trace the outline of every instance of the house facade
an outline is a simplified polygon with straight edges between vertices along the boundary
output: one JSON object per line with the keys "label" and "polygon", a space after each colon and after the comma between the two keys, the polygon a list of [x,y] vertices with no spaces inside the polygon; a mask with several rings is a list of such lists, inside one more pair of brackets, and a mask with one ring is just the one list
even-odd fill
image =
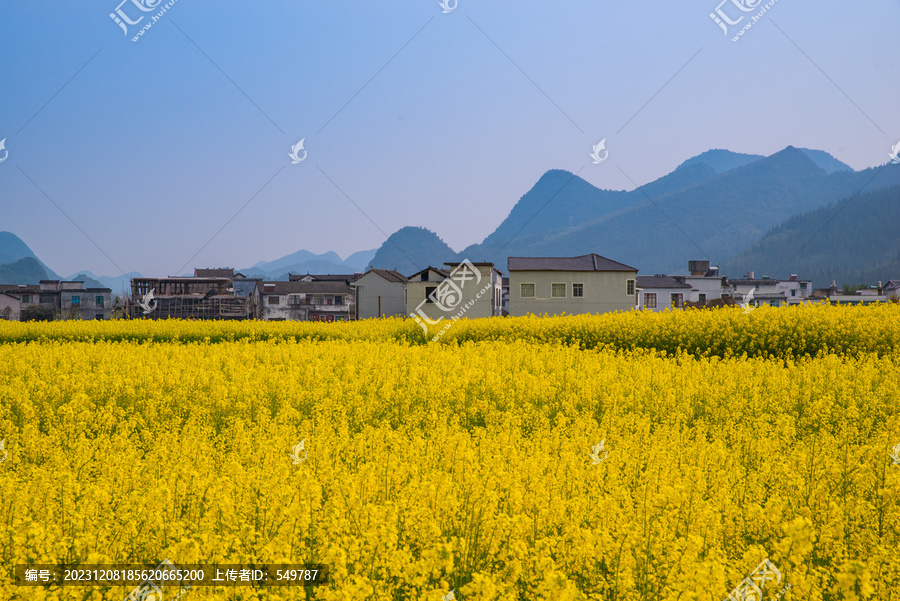
{"label": "house facade", "polygon": [[715,266],[710,266],[709,260],[693,260],[688,262],[688,275],[680,276],[674,276],[690,287],[689,291],[685,292],[684,302],[690,302],[700,306],[704,306],[711,301],[731,296],[731,288],[728,284],[727,278],[719,276],[719,269]]}
{"label": "house facade", "polygon": [[638,309],[660,312],[669,309],[683,309],[685,301],[690,299],[692,287],[679,277],[658,274],[650,276],[637,276],[638,296]]}
{"label": "house facade", "polygon": [[381,317],[402,316],[407,314],[407,284],[410,280],[395,270],[379,269],[371,269],[351,282],[351,287],[355,290],[357,319],[364,319]]}
{"label": "house facade", "polygon": [[19,298],[19,320],[24,315],[37,315],[47,319],[108,319],[112,308],[112,290],[108,288],[83,288],[83,281],[41,280],[39,285],[12,285],[0,286],[0,292]]}
{"label": "house facade", "polygon": [[409,277],[407,283],[407,313],[415,319],[434,322],[458,316],[469,318],[484,318],[502,315],[502,273],[489,262],[472,263],[468,261],[444,263],[445,268],[429,267]]}
{"label": "house facade", "polygon": [[21,298],[11,293],[0,292],[0,320],[16,321],[20,321],[21,305]]}
{"label": "house facade", "polygon": [[355,293],[350,286],[342,282],[316,282],[294,281],[292,282],[263,282],[261,292],[261,319],[269,321],[320,321],[324,322],[347,321],[355,319]]}
{"label": "house facade", "polygon": [[513,316],[535,315],[594,314],[634,309],[636,303],[637,283],[637,269],[595,254],[574,257],[508,257],[509,283],[509,314]]}
{"label": "house facade", "polygon": [[768,275],[757,279],[751,270],[744,278],[729,279],[728,284],[731,288],[735,301],[741,303],[748,302],[753,306],[769,305],[774,307],[798,305],[812,297],[812,282],[808,280],[800,280],[796,274],[791,274],[788,280],[771,279]]}

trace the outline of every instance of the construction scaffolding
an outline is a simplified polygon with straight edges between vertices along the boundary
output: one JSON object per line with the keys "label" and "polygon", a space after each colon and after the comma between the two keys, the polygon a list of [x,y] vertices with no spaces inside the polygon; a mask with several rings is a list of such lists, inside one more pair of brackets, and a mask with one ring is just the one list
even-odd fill
{"label": "construction scaffolding", "polygon": [[126,314],[132,318],[161,319],[171,318],[186,319],[216,319],[239,320],[250,318],[254,315],[251,298],[236,295],[229,278],[168,277],[170,278],[133,278],[131,296],[127,301]]}

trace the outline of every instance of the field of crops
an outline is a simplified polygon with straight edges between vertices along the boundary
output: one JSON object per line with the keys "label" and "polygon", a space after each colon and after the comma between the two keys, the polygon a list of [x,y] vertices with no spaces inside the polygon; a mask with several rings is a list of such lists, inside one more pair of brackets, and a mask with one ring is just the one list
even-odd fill
{"label": "field of crops", "polygon": [[[889,456],[900,441],[900,306],[890,305],[854,308],[818,307],[618,314],[593,317],[527,318],[459,321],[435,344],[410,321],[386,320],[340,324],[291,323],[111,322],[0,323],[0,560],[1,564],[107,564],[320,563],[330,567],[330,583],[312,587],[193,587],[180,600],[435,600],[501,600],[722,601],[766,558],[782,575],[765,588],[766,599],[900,601],[900,466]],[[124,600],[131,587],[16,587],[8,570],[0,574],[0,600]],[[180,589],[169,586],[162,601],[172,601]],[[304,461],[291,454],[302,439]]]}

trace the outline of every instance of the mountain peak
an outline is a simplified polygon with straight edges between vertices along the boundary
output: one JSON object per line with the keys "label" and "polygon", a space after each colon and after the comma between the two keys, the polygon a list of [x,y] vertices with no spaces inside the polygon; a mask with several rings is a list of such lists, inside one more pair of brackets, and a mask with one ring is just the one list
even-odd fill
{"label": "mountain peak", "polygon": [[700,154],[685,161],[678,166],[676,170],[696,164],[704,164],[710,167],[718,174],[743,166],[761,159],[766,158],[760,155],[736,153],[725,149],[711,149]]}

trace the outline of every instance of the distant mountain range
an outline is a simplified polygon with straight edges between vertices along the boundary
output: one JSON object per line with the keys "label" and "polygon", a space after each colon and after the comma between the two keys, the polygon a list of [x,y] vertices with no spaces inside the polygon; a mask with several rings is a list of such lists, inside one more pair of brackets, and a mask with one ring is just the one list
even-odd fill
{"label": "distant mountain range", "polygon": [[[379,249],[357,252],[344,259],[334,252],[318,254],[304,250],[237,270],[249,277],[286,281],[289,274],[354,273],[373,267],[395,269],[407,275],[454,260],[491,261],[505,272],[508,256],[575,256],[594,252],[636,267],[644,274],[684,272],[688,259],[707,259],[720,266],[723,274],[734,278],[750,270],[778,278],[794,272],[818,285],[871,283],[900,278],[900,165],[890,164],[857,172],[824,151],[789,147],[768,157],[713,149],[685,161],[672,172],[632,191],[602,190],[566,170],[549,170],[512,207],[509,214],[486,239],[457,253],[436,234],[422,227],[405,227],[392,234]],[[14,234],[0,231],[0,283],[36,283],[41,279],[60,279]],[[120,293],[139,272],[118,276],[100,276],[81,270],[66,279],[84,279],[86,287],[100,285]]]}
{"label": "distant mountain range", "polygon": [[[409,274],[425,267],[439,254],[446,261],[467,258],[474,261],[491,261],[505,272],[508,256],[575,256],[594,252],[638,268],[642,274],[685,272],[688,259],[706,259],[721,266],[761,241],[767,232],[791,219],[841,201],[863,191],[877,190],[900,184],[900,165],[889,165],[857,172],[822,151],[789,147],[767,158],[714,149],[687,161],[666,176],[631,191],[602,190],[567,171],[550,170],[516,203],[505,220],[484,240],[457,253],[449,250],[437,235],[425,230],[401,229],[380,247],[371,265],[390,269],[400,264]],[[801,227],[787,243],[799,249],[806,241],[801,235],[809,230]],[[854,257],[859,265],[879,265],[880,259],[871,254]],[[828,280],[856,277],[849,271],[829,274]],[[763,264],[750,267],[758,272],[770,268]],[[742,275],[729,270],[725,275]]]}
{"label": "distant mountain range", "polygon": [[[45,279],[63,279],[73,281],[83,281],[85,287],[103,287],[110,288],[114,294],[130,290],[130,279],[144,277],[139,272],[132,272],[118,276],[107,276],[97,275],[88,270],[82,270],[63,278],[40,261],[27,244],[14,234],[7,232],[0,232],[0,284],[36,284]],[[236,270],[250,277],[258,277],[269,280],[288,280],[289,274],[323,273],[338,274],[361,272],[366,270],[376,251],[373,249],[354,253],[344,260],[334,252],[318,254],[303,250],[269,262],[260,262],[249,268]]]}

